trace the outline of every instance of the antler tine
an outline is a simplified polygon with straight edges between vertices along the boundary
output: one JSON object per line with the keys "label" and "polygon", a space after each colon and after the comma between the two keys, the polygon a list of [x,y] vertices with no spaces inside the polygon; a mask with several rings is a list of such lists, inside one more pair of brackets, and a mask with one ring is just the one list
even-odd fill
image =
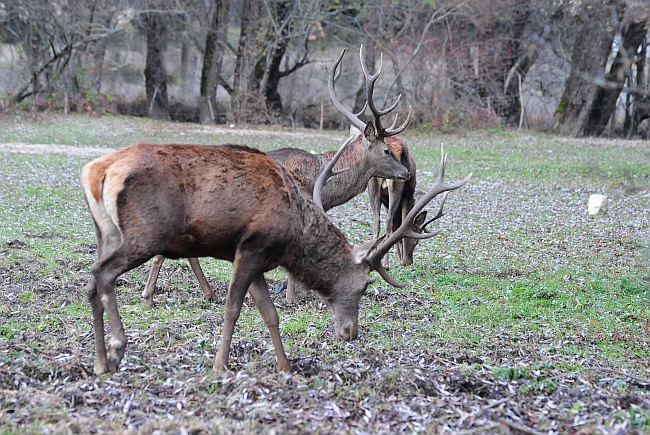
{"label": "antler tine", "polygon": [[450,192],[449,191],[445,192],[444,192],[438,212],[435,216],[425,222],[421,227],[423,231],[423,233],[426,232],[426,226],[438,219],[444,216],[444,210],[443,212],[444,207],[447,197]]}
{"label": "antler tine", "polygon": [[356,127],[361,131],[364,131],[366,124],[354,114],[344,106],[336,96],[335,89],[335,84],[338,80],[342,71],[342,60],[345,53],[345,49],[343,49],[341,54],[335,63],[331,72],[325,68],[328,72],[328,88],[331,100],[337,109]]}
{"label": "antler tine", "polygon": [[409,110],[406,119],[403,124],[399,127],[395,129],[394,130],[394,125],[396,124],[399,114],[397,114],[394,122],[391,128],[385,130],[385,132],[384,137],[388,137],[396,135],[404,131],[410,122],[412,114],[411,110],[411,106],[409,106]]}
{"label": "antler tine", "polygon": [[360,111],[354,114],[354,116],[358,118],[359,117],[364,114],[365,110],[367,109],[368,105],[367,100],[364,104],[364,105]]}
{"label": "antler tine", "polygon": [[472,175],[471,173],[461,181],[454,183],[445,183],[444,178],[446,166],[447,156],[444,152],[444,147],[441,145],[441,158],[439,174],[437,179],[432,187],[413,207],[404,219],[400,227],[389,236],[382,240],[373,251],[366,258],[372,269],[376,270],[389,284],[398,287],[402,287],[407,284],[400,283],[389,277],[387,273],[381,264],[381,260],[393,245],[403,238],[407,237],[411,238],[424,239],[434,237],[442,231],[440,230],[423,234],[416,233],[413,229],[414,222],[417,215],[431,200],[442,193],[444,194],[440,208],[437,215],[426,224],[438,219],[444,215],[443,209],[448,193],[461,187],[469,181]]}
{"label": "antler tine", "polygon": [[377,109],[373,100],[374,86],[377,79],[381,73],[383,64],[383,53],[380,53],[380,57],[379,68],[375,74],[370,74],[364,59],[363,52],[363,45],[361,45],[359,52],[361,66],[366,80],[366,97],[368,106],[372,112],[376,130],[381,138],[393,136],[402,132],[409,124],[411,117],[411,108],[410,106],[406,121],[398,128],[394,129],[397,122],[397,117],[390,129],[384,129],[381,123],[380,117],[393,111],[398,105],[401,99],[401,93],[397,98],[395,102],[387,108],[382,110]]}
{"label": "antler tine", "polygon": [[338,174],[349,170],[349,168],[345,168],[334,170],[334,167],[344,150],[355,138],[353,135],[346,140],[320,174],[315,183],[313,194],[313,201],[322,209],[324,209],[322,202],[322,189],[327,182],[333,177]]}

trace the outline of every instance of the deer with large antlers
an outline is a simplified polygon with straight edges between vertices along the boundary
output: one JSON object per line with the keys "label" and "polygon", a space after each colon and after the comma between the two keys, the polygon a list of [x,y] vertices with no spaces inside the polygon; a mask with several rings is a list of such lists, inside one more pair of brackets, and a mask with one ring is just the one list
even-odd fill
{"label": "deer with large antlers", "polygon": [[[233,330],[248,291],[269,330],[275,351],[279,370],[287,372],[292,369],[283,348],[279,330],[279,319],[264,277],[265,272],[280,266],[321,296],[330,310],[338,337],[347,341],[356,339],[358,332],[358,311],[360,299],[368,286],[368,274],[374,269],[393,286],[404,286],[391,278],[381,265],[381,259],[392,246],[404,237],[430,238],[439,232],[416,234],[412,229],[415,215],[439,194],[444,193],[438,216],[442,216],[442,210],[448,192],[463,186],[471,176],[451,185],[443,181],[447,157],[443,152],[438,180],[406,217],[401,226],[388,237],[352,246],[329,220],[320,205],[322,187],[329,178],[336,175],[335,162],[345,148],[347,141],[320,176],[314,190],[314,201],[304,194],[286,168],[264,153],[248,147],[233,145],[218,146],[134,144],[85,164],[82,173],[82,187],[95,225],[98,259],[90,269],[91,277],[86,289],[92,311],[96,356],[94,369],[97,374],[116,371],[124,355],[127,343],[115,296],[115,282],[118,276],[157,255],[173,258],[209,256],[234,263],[226,303],[222,336],[213,367],[216,372],[226,371]],[[108,318],[111,334],[107,352],[104,334],[104,311]]]}
{"label": "deer with large antlers", "polygon": [[[412,208],[415,202],[415,193],[417,182],[416,162],[405,141],[398,137],[391,137],[385,141],[396,156],[409,171],[410,177],[407,181],[389,179],[378,177],[371,178],[368,183],[368,193],[373,214],[373,237],[379,237],[381,226],[381,211],[382,205],[387,209],[385,221],[386,235],[390,233],[401,225],[402,220]],[[404,238],[396,245],[401,265],[406,266],[413,263],[413,254],[419,240],[412,238]],[[421,233],[424,229],[424,222],[427,213],[425,209],[414,220],[414,230]],[[387,254],[382,263],[387,270],[389,266],[389,257]]]}
{"label": "deer with large antlers", "polygon": [[[377,72],[373,74],[369,72],[364,60],[362,45],[359,51],[359,56],[366,83],[366,104],[361,112],[354,114],[344,106],[336,95],[335,86],[342,72],[342,61],[345,51],[340,54],[328,76],[328,86],[329,94],[334,105],[361,133],[356,137],[348,139],[351,143],[343,148],[343,152],[340,157],[340,166],[347,167],[346,171],[338,175],[323,187],[322,198],[322,205],[325,211],[342,204],[363,192],[372,177],[379,177],[406,182],[412,174],[387,145],[387,140],[400,133],[408,126],[411,118],[410,107],[404,123],[397,127],[398,115],[390,128],[384,128],[380,118],[390,113],[398,106],[401,96],[387,109],[378,110],[373,101],[374,85],[382,71],[382,61],[381,57]],[[283,148],[266,153],[286,167],[305,193],[311,195],[319,175],[334,156],[335,151],[313,154],[299,148]],[[160,256],[155,259],[142,295],[147,305],[152,305],[155,283],[164,258]],[[190,262],[205,297],[211,300],[216,300],[216,296],[208,284],[197,260],[191,257]],[[296,304],[295,289],[296,281],[290,277],[286,281],[287,289],[286,298],[288,302]],[[368,106],[373,114],[373,121],[366,123],[359,118]]]}

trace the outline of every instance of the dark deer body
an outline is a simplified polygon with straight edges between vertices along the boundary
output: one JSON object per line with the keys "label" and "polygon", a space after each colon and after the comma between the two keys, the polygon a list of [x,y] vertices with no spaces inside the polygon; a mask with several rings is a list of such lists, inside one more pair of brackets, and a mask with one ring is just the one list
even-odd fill
{"label": "dark deer body", "polygon": [[[415,200],[415,192],[417,183],[416,162],[405,141],[396,136],[384,139],[387,145],[409,172],[410,177],[407,181],[393,180],[385,178],[373,177],[368,183],[368,191],[373,217],[373,234],[375,238],[379,237],[381,225],[381,205],[387,208],[386,223],[386,233],[389,234],[400,226],[403,219],[413,207]],[[400,263],[405,266],[413,263],[413,253],[419,239],[404,238],[397,245]],[[415,232],[422,232],[422,224],[426,216],[426,210],[416,218]],[[384,267],[388,269],[388,255],[384,260]]]}

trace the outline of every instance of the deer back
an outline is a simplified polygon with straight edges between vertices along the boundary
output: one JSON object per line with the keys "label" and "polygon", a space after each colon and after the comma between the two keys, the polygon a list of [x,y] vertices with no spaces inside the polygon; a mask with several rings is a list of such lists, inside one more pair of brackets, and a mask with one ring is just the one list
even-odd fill
{"label": "deer back", "polygon": [[[305,194],[286,168],[262,152],[243,146],[160,145],[140,143],[125,148],[87,164],[82,173],[82,185],[103,246],[110,250],[125,244],[122,248],[141,263],[158,254],[171,258],[208,256],[233,262],[238,249],[256,250],[264,272],[280,265],[315,290],[329,294],[353,261],[352,247],[319,207]],[[315,274],[314,269],[330,272]]]}
{"label": "deer back", "polygon": [[[328,210],[334,207],[345,203],[365,190],[368,180],[374,176],[380,176],[392,179],[396,178],[402,180],[408,179],[409,173],[407,169],[391,151],[386,142],[374,138],[370,140],[361,133],[344,149],[334,169],[349,168],[329,181],[323,188],[322,197],[324,210]],[[312,194],[317,178],[327,164],[333,157],[336,151],[330,151],[318,154],[313,154],[297,148],[284,148],[267,152],[267,154],[282,163],[296,180],[305,193]]]}
{"label": "deer back", "polygon": [[224,146],[214,147],[183,145],[159,145],[140,143],[125,148],[88,164],[82,173],[82,183],[96,226],[105,243],[116,245],[123,243],[134,243],[132,255],[150,256],[161,254],[171,258],[209,256],[232,261],[237,247],[243,239],[254,237],[267,240],[281,250],[300,229],[296,211],[307,199],[286,171],[272,159],[257,150],[240,146]]}

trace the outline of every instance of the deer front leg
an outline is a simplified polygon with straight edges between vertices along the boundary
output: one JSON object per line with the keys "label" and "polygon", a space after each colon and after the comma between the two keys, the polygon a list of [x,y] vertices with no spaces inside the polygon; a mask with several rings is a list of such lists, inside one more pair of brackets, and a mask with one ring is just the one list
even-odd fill
{"label": "deer front leg", "polygon": [[249,292],[254,302],[261,314],[266,325],[269,330],[277,358],[278,370],[291,373],[292,369],[284,350],[279,330],[279,320],[276,308],[269,294],[268,287],[263,275],[261,273],[251,284],[249,288]]}
{"label": "deer front leg", "polygon": [[203,294],[206,299],[214,302],[218,299],[216,295],[211,288],[206,278],[198,261],[198,258],[188,258],[191,267],[198,281]]}
{"label": "deer front leg", "polygon": [[368,183],[368,192],[370,200],[371,209],[373,214],[373,226],[372,230],[373,238],[378,238],[380,230],[381,223],[380,216],[381,212],[380,185],[380,180],[376,177],[372,177]]}
{"label": "deer front leg", "polygon": [[145,304],[150,307],[153,306],[153,294],[155,290],[155,285],[157,281],[159,273],[164,261],[165,257],[161,255],[156,255],[152,261],[152,267],[149,274],[147,282],[141,296],[145,299]]}
{"label": "deer front leg", "polygon": [[235,324],[240,314],[246,293],[252,281],[260,272],[252,270],[247,270],[250,264],[241,255],[237,254],[233,263],[233,270],[230,281],[226,303],[221,341],[219,345],[214,364],[213,369],[216,373],[222,373],[227,371],[230,347]]}
{"label": "deer front leg", "polygon": [[[388,193],[389,201],[386,219],[386,234],[389,235],[393,232],[393,221],[399,205],[401,201],[402,192],[404,187],[404,183],[386,179],[388,187]],[[387,270],[389,269],[389,254],[387,253],[382,260],[383,267]]]}
{"label": "deer front leg", "polygon": [[297,305],[297,301],[295,293],[296,293],[296,281],[290,275],[287,277],[286,284],[286,301],[291,304],[296,305]]}

